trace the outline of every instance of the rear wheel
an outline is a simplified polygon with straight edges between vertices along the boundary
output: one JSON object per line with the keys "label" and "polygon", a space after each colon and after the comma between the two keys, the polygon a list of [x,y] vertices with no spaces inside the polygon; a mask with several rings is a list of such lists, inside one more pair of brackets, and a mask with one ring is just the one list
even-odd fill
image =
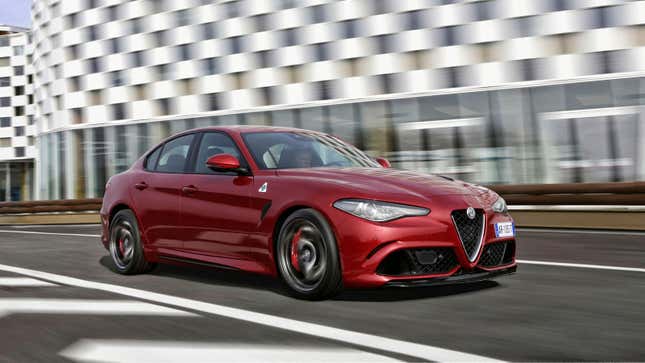
{"label": "rear wheel", "polygon": [[334,295],[341,289],[342,277],[335,237],[326,219],[318,212],[312,209],[301,209],[290,215],[283,224],[279,233],[276,248],[278,270],[282,279],[294,296],[311,300],[325,299]]}
{"label": "rear wheel", "polygon": [[112,219],[110,230],[110,236],[109,251],[113,261],[116,271],[122,274],[137,274],[147,272],[154,268],[155,264],[147,262],[145,258],[141,241],[137,222],[134,213],[130,210],[121,210]]}

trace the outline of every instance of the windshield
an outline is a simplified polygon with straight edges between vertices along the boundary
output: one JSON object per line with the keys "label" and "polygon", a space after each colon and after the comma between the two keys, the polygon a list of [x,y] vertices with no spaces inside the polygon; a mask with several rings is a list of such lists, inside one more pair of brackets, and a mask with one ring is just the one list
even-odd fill
{"label": "windshield", "polygon": [[380,165],[360,150],[329,135],[300,132],[260,132],[256,133],[246,133],[242,135],[246,145],[260,169],[279,169],[325,167],[380,167]]}

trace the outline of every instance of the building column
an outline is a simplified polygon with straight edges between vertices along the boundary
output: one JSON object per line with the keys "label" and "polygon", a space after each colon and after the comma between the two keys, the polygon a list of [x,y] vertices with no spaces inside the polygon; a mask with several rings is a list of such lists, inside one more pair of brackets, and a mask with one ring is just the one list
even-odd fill
{"label": "building column", "polygon": [[64,143],[68,146],[65,149],[65,156],[66,173],[64,190],[65,192],[64,199],[73,199],[77,198],[76,188],[75,184],[77,179],[77,155],[79,155],[79,151],[74,140],[74,136],[73,131],[65,131],[63,134]]}
{"label": "building column", "polygon": [[95,189],[96,179],[94,157],[93,135],[93,131],[92,127],[87,129],[83,130],[84,140],[82,147],[85,148],[85,163],[86,167],[84,172],[86,173],[85,183],[86,195],[87,198],[95,198],[96,196]]}

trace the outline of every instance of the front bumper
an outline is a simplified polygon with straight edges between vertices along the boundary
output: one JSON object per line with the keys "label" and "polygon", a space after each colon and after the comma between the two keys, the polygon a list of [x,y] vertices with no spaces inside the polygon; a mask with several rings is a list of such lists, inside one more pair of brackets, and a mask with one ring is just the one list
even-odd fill
{"label": "front bumper", "polygon": [[[411,286],[445,284],[476,281],[514,272],[516,263],[515,258],[516,241],[515,236],[497,237],[495,231],[495,223],[514,221],[508,214],[501,214],[486,210],[481,244],[475,258],[471,259],[466,253],[454,224],[450,217],[452,210],[464,208],[463,204],[451,203],[440,209],[441,204],[436,204],[434,209],[428,216],[404,218],[386,223],[375,223],[344,215],[331,215],[331,221],[342,221],[334,225],[339,244],[344,286],[351,288],[366,288],[384,286],[407,285]],[[441,266],[435,265],[431,268],[417,264],[407,272],[394,269],[383,268],[394,258],[395,262],[406,253],[415,253],[407,258],[408,266],[412,266],[410,259],[421,262],[415,252],[420,250],[430,250],[443,255],[438,261],[446,262]],[[494,248],[503,244],[512,248]]]}
{"label": "front bumper", "polygon": [[518,265],[513,265],[513,266],[493,271],[484,271],[484,270],[468,272],[445,277],[429,278],[409,280],[392,280],[383,285],[386,287],[419,287],[445,285],[454,284],[473,283],[487,280],[501,276],[515,273]]}

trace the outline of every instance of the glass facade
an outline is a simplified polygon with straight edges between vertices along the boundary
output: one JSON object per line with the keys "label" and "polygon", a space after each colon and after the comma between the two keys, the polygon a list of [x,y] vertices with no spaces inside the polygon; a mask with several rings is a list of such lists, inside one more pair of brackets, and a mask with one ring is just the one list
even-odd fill
{"label": "glass facade", "polygon": [[644,110],[645,77],[520,88],[487,90],[386,100],[231,114],[74,130],[67,138],[63,131],[40,135],[40,190],[42,199],[100,197],[109,176],[127,169],[138,157],[165,137],[190,128],[220,125],[253,124],[295,127],[328,132],[367,151],[370,155],[387,157],[394,167],[447,175],[468,181],[486,184],[629,181],[645,179],[645,115]]}

